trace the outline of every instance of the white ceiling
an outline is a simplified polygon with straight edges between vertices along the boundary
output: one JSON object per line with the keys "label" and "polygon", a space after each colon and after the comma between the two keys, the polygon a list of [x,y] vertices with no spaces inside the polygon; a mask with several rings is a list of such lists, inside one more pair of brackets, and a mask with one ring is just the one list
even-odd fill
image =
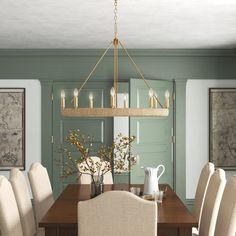
{"label": "white ceiling", "polygon": [[[189,48],[193,49],[206,48],[236,48],[236,0],[121,0],[118,2],[119,8],[119,24],[118,28],[119,32],[119,37],[124,43],[127,48]],[[13,48],[17,49],[28,48],[105,48],[109,41],[113,40],[113,0],[17,0],[0,0],[0,48]]]}

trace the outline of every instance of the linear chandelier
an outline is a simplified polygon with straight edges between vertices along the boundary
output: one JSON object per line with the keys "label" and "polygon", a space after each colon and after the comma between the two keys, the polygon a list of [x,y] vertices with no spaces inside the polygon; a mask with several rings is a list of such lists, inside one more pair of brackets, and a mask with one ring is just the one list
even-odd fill
{"label": "linear chandelier", "polygon": [[[157,93],[153,90],[144,77],[139,67],[134,61],[127,50],[117,36],[118,33],[117,28],[117,0],[114,0],[114,40],[110,42],[108,46],[91,71],[79,89],[75,87],[73,97],[70,101],[68,107],[66,107],[66,98],[64,89],[61,92],[61,112],[62,116],[73,117],[107,117],[124,116],[128,116],[147,117],[168,116],[169,112],[169,93],[168,89],[165,93],[165,102],[163,106],[160,102]],[[110,108],[94,108],[94,104],[93,93],[89,94],[89,108],[79,108],[79,96],[81,91],[96,69],[99,64],[113,44],[114,60],[114,84],[110,91]],[[123,108],[117,107],[118,89],[118,48],[119,46],[126,54],[129,60],[134,67],[136,71],[147,87],[149,91],[148,95],[147,103],[149,104],[149,108],[130,108],[128,102],[128,94],[124,94],[123,99]],[[73,108],[70,107],[73,103]]]}

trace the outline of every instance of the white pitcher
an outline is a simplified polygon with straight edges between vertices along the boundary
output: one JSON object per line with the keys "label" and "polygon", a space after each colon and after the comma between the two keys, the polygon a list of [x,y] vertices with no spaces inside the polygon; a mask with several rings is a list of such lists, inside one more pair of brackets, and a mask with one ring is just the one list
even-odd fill
{"label": "white pitcher", "polygon": [[[160,165],[155,168],[151,167],[141,167],[143,168],[145,172],[144,189],[144,193],[145,195],[149,195],[149,194],[153,195],[154,191],[159,191],[159,180],[160,178],[163,174],[165,170],[165,166],[164,165]],[[160,168],[162,168],[162,171],[158,174]]]}

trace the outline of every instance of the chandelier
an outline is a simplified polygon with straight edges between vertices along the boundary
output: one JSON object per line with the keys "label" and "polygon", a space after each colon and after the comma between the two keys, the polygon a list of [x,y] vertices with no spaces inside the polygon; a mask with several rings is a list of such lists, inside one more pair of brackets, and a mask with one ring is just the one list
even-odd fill
{"label": "chandelier", "polygon": [[[153,90],[144,77],[139,67],[134,61],[127,50],[117,36],[118,33],[117,28],[117,0],[114,0],[114,39],[110,42],[108,46],[91,71],[87,77],[84,81],[80,88],[74,88],[73,96],[69,103],[68,107],[66,107],[66,98],[64,89],[61,92],[61,112],[62,116],[73,117],[104,117],[127,116],[133,116],[137,117],[142,116],[154,117],[159,116],[168,116],[169,112],[169,93],[168,89],[165,93],[165,101],[163,106],[159,100],[157,93]],[[113,86],[110,91],[110,108],[105,108],[101,107],[101,108],[94,107],[94,100],[92,92],[88,97],[89,104],[89,108],[79,108],[79,96],[81,91],[96,69],[99,64],[113,44],[114,60],[114,82]],[[143,81],[148,88],[147,101],[149,108],[133,108],[129,107],[128,94],[123,94],[123,108],[117,107],[118,89],[118,47],[120,47],[125,53],[139,76]],[[73,103],[73,108],[70,107]]]}

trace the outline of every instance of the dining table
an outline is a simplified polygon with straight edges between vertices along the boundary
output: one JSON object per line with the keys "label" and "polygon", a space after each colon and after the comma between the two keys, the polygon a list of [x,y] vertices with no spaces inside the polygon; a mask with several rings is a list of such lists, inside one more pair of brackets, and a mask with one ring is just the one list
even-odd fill
{"label": "dining table", "polygon": [[[60,195],[48,211],[45,216],[41,219],[39,223],[39,227],[45,228],[45,236],[78,236],[78,225],[77,206],[79,201],[89,200],[91,193],[91,189],[90,185],[74,184],[68,184]],[[192,236],[192,227],[199,227],[196,219],[191,213],[173,190],[169,185],[163,184],[159,186],[160,189],[165,191],[164,199],[163,199],[162,203],[157,203],[158,207],[157,209],[158,213],[157,226],[158,236]],[[104,185],[103,190],[104,192],[108,191],[117,190],[129,191],[131,187],[140,187],[142,193],[143,189],[143,185],[125,184],[113,184],[111,185]]]}

